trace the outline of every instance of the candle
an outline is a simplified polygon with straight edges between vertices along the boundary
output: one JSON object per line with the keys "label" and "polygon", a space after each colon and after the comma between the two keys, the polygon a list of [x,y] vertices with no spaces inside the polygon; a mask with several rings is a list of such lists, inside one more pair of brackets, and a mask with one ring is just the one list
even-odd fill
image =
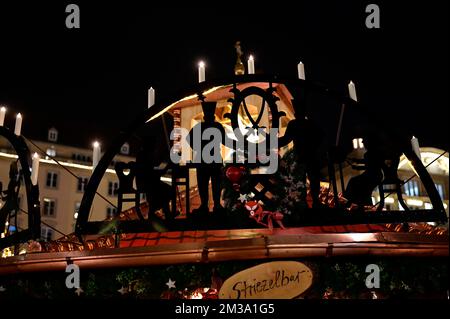
{"label": "candle", "polygon": [[100,159],[100,155],[101,151],[100,144],[98,141],[95,141],[93,144],[93,169],[95,169]]}
{"label": "candle", "polygon": [[254,59],[252,55],[250,55],[248,61],[247,65],[248,73],[249,74],[255,74]]}
{"label": "candle", "polygon": [[32,163],[32,171],[31,180],[33,185],[37,185],[38,181],[39,163],[40,159],[38,154],[36,153],[34,153]]}
{"label": "candle", "polygon": [[349,94],[350,98],[354,100],[355,101],[357,101],[357,98],[355,85],[351,80],[348,85]]}
{"label": "candle", "polygon": [[298,75],[299,79],[304,80],[305,80],[305,75],[304,64],[301,62],[299,62],[298,67]]}
{"label": "candle", "polygon": [[148,91],[148,108],[149,108],[155,104],[155,91],[151,86],[150,89]]}
{"label": "candle", "polygon": [[420,160],[421,158],[421,153],[419,144],[418,140],[414,135],[411,140],[411,143],[413,150],[419,158]]}
{"label": "candle", "polygon": [[0,110],[0,126],[3,126],[4,125],[4,121],[6,112],[6,108],[5,107],[1,107]]}
{"label": "candle", "polygon": [[202,60],[199,64],[198,72],[199,82],[200,83],[205,81],[205,64]]}
{"label": "candle", "polygon": [[16,117],[15,129],[14,131],[15,135],[20,136],[21,134],[22,118],[22,116],[19,112]]}

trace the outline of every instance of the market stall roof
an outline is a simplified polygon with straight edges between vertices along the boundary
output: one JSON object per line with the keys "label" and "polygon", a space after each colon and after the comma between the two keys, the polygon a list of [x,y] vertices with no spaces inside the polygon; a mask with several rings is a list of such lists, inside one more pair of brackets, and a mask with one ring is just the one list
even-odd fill
{"label": "market stall roof", "polygon": [[[264,228],[252,229],[212,230],[153,232],[121,235],[118,248],[114,236],[91,236],[82,245],[73,234],[51,242],[28,244],[26,253],[0,260],[0,274],[24,272],[63,270],[68,262],[76,262],[80,267],[91,268],[124,267],[165,264],[190,263],[232,260],[310,257],[361,256],[367,255],[388,256],[444,257],[449,256],[448,229],[434,226],[424,223],[410,223],[407,229],[401,224],[359,225],[301,227],[269,230]],[[120,214],[120,218],[128,220],[138,218],[134,209],[130,209]],[[142,211],[146,212],[147,204],[142,204]]]}

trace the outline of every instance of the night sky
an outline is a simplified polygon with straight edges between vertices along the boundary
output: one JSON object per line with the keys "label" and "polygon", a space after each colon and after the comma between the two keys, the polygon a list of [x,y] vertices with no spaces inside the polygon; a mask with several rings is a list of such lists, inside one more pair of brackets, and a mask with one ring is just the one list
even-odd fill
{"label": "night sky", "polygon": [[[207,63],[207,78],[221,78],[232,74],[235,58],[234,42],[240,39],[245,56],[255,55],[256,72],[296,76],[296,65],[301,60],[305,65],[307,78],[321,83],[345,94],[349,80],[355,81],[361,102],[407,132],[418,137],[422,146],[433,146],[448,149],[449,65],[448,31],[449,9],[447,1],[427,1],[417,5],[407,1],[368,1],[298,2],[294,8],[279,1],[268,4],[255,3],[244,8],[236,1],[227,1],[216,7],[181,7],[175,3],[163,8],[137,1],[118,4],[107,2],[79,1],[52,3],[34,1],[30,4],[0,5],[0,103],[8,106],[7,125],[13,127],[15,112],[24,113],[23,133],[28,137],[43,139],[50,125],[58,128],[62,142],[88,147],[94,138],[99,138],[104,144],[141,111],[147,107],[147,87],[154,86],[159,100],[197,82],[197,62],[202,59]],[[65,8],[68,3],[79,3],[81,12],[81,29],[67,29]],[[379,4],[381,11],[381,29],[367,29],[365,8],[370,2]]]}

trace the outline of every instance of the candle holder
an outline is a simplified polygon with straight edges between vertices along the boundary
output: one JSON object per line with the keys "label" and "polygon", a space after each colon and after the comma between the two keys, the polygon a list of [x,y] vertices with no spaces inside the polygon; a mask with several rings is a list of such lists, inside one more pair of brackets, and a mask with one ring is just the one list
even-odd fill
{"label": "candle holder", "polygon": [[[5,190],[1,189],[1,197],[4,202],[0,210],[0,229],[4,229],[6,224],[16,226],[15,233],[9,234],[8,228],[4,237],[0,239],[0,250],[4,248],[13,246],[28,240],[37,240],[40,236],[40,213],[39,190],[38,185],[33,185],[31,178],[31,173],[30,164],[32,160],[28,147],[23,137],[16,134],[4,126],[0,126],[0,136],[4,138],[9,142],[19,158],[11,163],[9,174],[10,180]],[[27,228],[19,226],[17,216],[21,209],[19,207],[19,196],[20,185],[24,185],[27,204],[28,224]],[[17,167],[20,163],[20,169]]]}
{"label": "candle holder", "polygon": [[[364,106],[357,100],[352,87],[351,96],[337,92],[305,79],[300,71],[300,76],[286,77],[272,76],[260,74],[237,74],[229,78],[215,80],[201,81],[177,96],[158,102],[141,114],[123,130],[102,156],[90,179],[82,200],[76,225],[76,233],[81,241],[86,234],[96,234],[105,229],[116,229],[117,233],[154,231],[208,229],[222,229],[226,225],[231,228],[239,227],[230,223],[219,207],[215,207],[212,214],[222,219],[213,220],[201,209],[195,214],[190,213],[189,194],[202,191],[189,188],[189,169],[197,170],[205,168],[204,163],[199,164],[193,163],[182,165],[167,162],[164,168],[159,168],[149,159],[140,163],[136,162],[138,175],[140,170],[154,174],[158,195],[154,199],[159,201],[163,211],[171,208],[171,213],[166,215],[166,219],[155,219],[150,207],[147,216],[143,212],[136,220],[125,220],[118,218],[113,221],[114,227],[107,227],[108,221],[96,222],[88,220],[95,194],[106,171],[123,144],[129,140],[137,130],[153,123],[178,102],[197,98],[203,108],[215,107],[217,103],[208,98],[208,94],[219,88],[223,89],[222,96],[228,90],[231,109],[224,117],[229,120],[233,129],[239,128],[239,115],[244,114],[248,120],[247,133],[252,130],[257,134],[264,134],[267,140],[271,135],[265,130],[267,125],[262,125],[261,118],[265,108],[270,115],[269,127],[276,129],[285,118],[287,113],[279,110],[278,104],[283,91],[278,87],[281,85],[293,95],[294,118],[287,122],[286,130],[282,135],[279,131],[276,138],[278,145],[276,152],[293,141],[298,157],[318,149],[320,142],[325,144],[323,153],[314,162],[313,157],[303,159],[311,185],[312,205],[299,220],[282,223],[287,227],[314,225],[337,225],[377,223],[399,223],[423,221],[445,221],[447,217],[441,200],[432,179],[409,143],[403,143],[399,151],[405,154],[415,169],[427,192],[433,206],[433,210],[397,211],[376,211],[361,206],[357,214],[350,213],[350,203],[342,196],[338,187],[336,170],[341,174],[341,192],[344,187],[342,171],[343,134],[345,126],[344,117],[353,109],[357,108],[359,113],[364,113]],[[233,187],[238,190],[243,186],[239,180],[242,175],[250,176],[248,186],[256,202],[270,203],[276,190],[275,176],[270,174],[246,173],[262,166],[260,162],[251,163],[247,157],[249,153],[243,152],[244,159],[241,163],[231,162],[233,167],[226,171],[227,178],[234,181]],[[330,136],[321,141],[314,125],[322,120],[306,107],[316,95],[327,98],[335,105],[336,121],[331,128],[327,126]],[[322,161],[328,164],[329,187],[326,193],[321,189],[315,164]],[[252,117],[245,99],[251,96],[257,96],[262,102],[258,116]],[[246,145],[258,143],[250,140],[250,134],[244,134],[238,129],[236,133],[236,140]],[[171,186],[167,191],[161,192],[168,184],[160,184],[160,178],[170,173]],[[178,207],[186,207],[185,214],[193,218],[175,219]],[[277,212],[264,211],[266,215],[279,218]],[[301,152],[305,140],[313,141]],[[404,136],[390,135],[392,139],[402,140]],[[145,193],[144,189],[138,187],[135,193]],[[166,130],[165,123],[161,127],[161,135]],[[186,188],[184,194],[179,191],[179,186]],[[231,150],[238,154],[234,143]],[[125,214],[134,213],[133,208]],[[180,126],[180,118],[176,124]],[[166,199],[165,194],[171,194]]]}

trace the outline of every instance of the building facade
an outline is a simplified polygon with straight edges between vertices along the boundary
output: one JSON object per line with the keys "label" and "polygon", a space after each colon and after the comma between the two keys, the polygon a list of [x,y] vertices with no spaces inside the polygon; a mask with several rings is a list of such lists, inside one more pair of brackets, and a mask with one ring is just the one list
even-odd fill
{"label": "building facade", "polygon": [[[92,173],[92,159],[93,153],[92,149],[76,147],[58,144],[58,132],[54,127],[48,130],[48,141],[31,141],[28,146],[32,154],[36,152],[40,157],[38,180],[41,209],[41,237],[45,240],[51,240],[73,232],[78,214],[78,211],[83,194]],[[105,175],[97,192],[105,197],[102,199],[98,194],[95,198],[92,213],[89,220],[96,221],[114,216],[117,201],[116,191],[120,183],[114,170],[115,162],[120,161],[127,162],[135,160],[129,154],[129,144],[124,144],[121,151],[122,154],[117,156]],[[0,180],[4,188],[8,185],[10,164],[18,160],[14,150],[5,139],[0,139]],[[13,231],[27,227],[27,205],[23,186],[19,193],[19,211],[16,225],[11,224],[9,230]],[[0,205],[4,205],[1,200]]]}

